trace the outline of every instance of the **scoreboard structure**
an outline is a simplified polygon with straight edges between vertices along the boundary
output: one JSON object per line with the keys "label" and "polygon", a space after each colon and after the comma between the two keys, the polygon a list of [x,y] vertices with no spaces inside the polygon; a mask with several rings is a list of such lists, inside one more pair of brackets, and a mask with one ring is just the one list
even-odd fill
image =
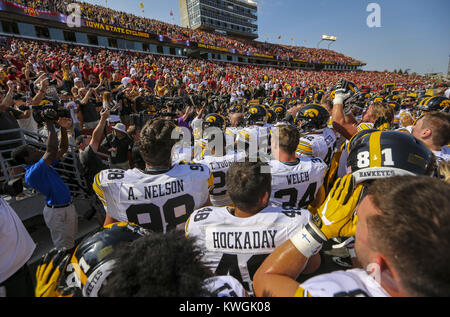
{"label": "scoreboard structure", "polygon": [[206,31],[219,33],[230,36],[252,39],[258,38],[257,13],[258,4],[254,1],[248,0],[179,0],[181,24],[184,27]]}

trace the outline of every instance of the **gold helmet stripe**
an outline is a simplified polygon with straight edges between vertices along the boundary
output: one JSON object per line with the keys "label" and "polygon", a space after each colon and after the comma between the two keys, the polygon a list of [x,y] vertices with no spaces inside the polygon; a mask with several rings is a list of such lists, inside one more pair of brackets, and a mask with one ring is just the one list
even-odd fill
{"label": "gold helmet stripe", "polygon": [[379,132],[375,132],[370,135],[369,143],[370,161],[370,167],[382,167],[381,142],[380,144],[381,136],[382,131],[377,131]]}

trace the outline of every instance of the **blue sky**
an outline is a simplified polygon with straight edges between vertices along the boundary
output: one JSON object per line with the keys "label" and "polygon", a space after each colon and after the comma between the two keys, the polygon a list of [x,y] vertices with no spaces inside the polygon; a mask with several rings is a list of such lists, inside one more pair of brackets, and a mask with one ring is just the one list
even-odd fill
{"label": "blue sky", "polygon": [[[440,72],[447,73],[450,51],[450,0],[315,0],[311,1],[299,0],[258,0],[258,16],[259,40],[265,41],[267,33],[269,42],[300,45],[310,47],[317,47],[322,34],[337,36],[339,40],[331,45],[331,49],[367,62],[366,70],[382,70],[406,69],[419,73]],[[138,6],[143,1],[145,16],[151,18],[180,25],[179,5],[177,0],[107,0],[108,7],[118,10],[142,15],[142,9]],[[370,13],[365,10],[372,1],[381,6],[381,28],[369,28],[366,23],[367,18]],[[87,2],[104,5],[106,0],[83,0]],[[319,47],[327,49],[328,43],[322,42]],[[174,17],[170,17],[170,10],[173,10]],[[282,39],[277,39],[280,34]]]}

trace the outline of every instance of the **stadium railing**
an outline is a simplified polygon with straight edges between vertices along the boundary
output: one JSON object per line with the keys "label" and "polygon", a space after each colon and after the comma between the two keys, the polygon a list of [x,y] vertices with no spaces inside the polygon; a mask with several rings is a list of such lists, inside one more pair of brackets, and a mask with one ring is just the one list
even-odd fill
{"label": "stadium railing", "polygon": [[[69,143],[69,148],[64,158],[55,169],[59,174],[68,187],[70,191],[74,201],[84,201],[89,204],[93,200],[94,196],[89,190],[80,170],[79,158],[74,145]],[[42,208],[26,200],[36,200],[39,204],[43,202],[42,195],[30,189],[24,181],[24,195],[20,197],[14,197],[6,196],[4,197],[8,202],[16,207],[15,209],[21,219],[25,220],[42,213]],[[19,138],[10,139],[5,141],[0,141],[0,146],[4,147],[10,145],[19,144],[29,144],[38,148],[45,150],[48,136],[19,128],[20,129],[0,130],[0,135],[15,133],[20,134]],[[0,181],[5,182],[19,178],[25,177],[25,170],[23,165],[15,165],[11,157],[6,159],[1,155],[0,160],[0,166],[1,170]],[[1,154],[13,151],[13,147],[9,149],[0,151]],[[103,158],[105,155],[98,153]],[[32,206],[32,210],[30,210],[30,203]]]}

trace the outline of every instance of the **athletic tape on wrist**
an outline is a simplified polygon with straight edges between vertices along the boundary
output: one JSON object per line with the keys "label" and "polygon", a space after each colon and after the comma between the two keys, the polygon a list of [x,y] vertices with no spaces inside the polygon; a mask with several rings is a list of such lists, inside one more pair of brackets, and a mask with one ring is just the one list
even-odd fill
{"label": "athletic tape on wrist", "polygon": [[323,233],[319,233],[320,231],[314,224],[310,222],[299,232],[293,236],[290,240],[298,250],[300,252],[306,257],[309,258],[318,253],[322,247],[322,244],[327,240]]}
{"label": "athletic tape on wrist", "polygon": [[348,248],[348,251],[351,258],[356,258],[357,256],[354,248]]}

